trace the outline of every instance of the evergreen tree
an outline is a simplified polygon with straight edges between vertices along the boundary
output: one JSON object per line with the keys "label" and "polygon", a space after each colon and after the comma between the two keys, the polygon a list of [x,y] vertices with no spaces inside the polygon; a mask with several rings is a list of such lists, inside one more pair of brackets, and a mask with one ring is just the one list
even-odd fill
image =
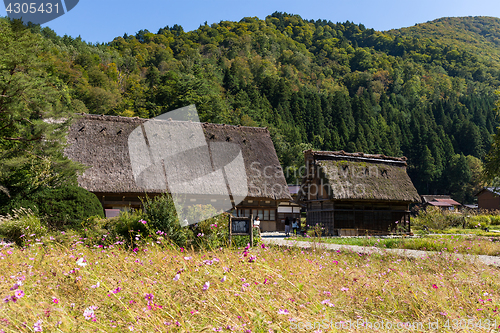
{"label": "evergreen tree", "polygon": [[72,99],[57,86],[65,85],[47,73],[47,62],[42,58],[47,45],[40,35],[31,33],[20,21],[0,20],[0,90],[0,184],[10,192],[10,196],[27,194],[42,186],[56,186],[68,182],[73,184],[76,180],[76,172],[81,168],[63,156],[66,131],[72,118]]}

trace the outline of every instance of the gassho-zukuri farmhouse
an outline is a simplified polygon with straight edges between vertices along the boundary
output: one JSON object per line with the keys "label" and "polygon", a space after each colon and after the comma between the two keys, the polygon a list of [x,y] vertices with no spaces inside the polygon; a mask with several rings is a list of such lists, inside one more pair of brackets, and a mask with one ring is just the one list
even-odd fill
{"label": "gassho-zukuri farmhouse", "polygon": [[[167,192],[176,194],[188,204],[210,204],[218,209],[231,212],[237,216],[260,216],[262,231],[284,230],[284,224],[278,209],[292,201],[287,183],[268,130],[263,128],[168,120],[161,120],[81,114],[71,127],[68,134],[68,146],[65,151],[66,156],[89,167],[77,180],[80,186],[97,195],[108,216],[127,208],[142,208],[141,198],[147,195],[151,197]],[[406,159],[386,156],[357,153],[311,151],[305,151],[306,173],[295,201],[307,209],[307,225],[321,224],[328,235],[386,234],[402,227],[409,232],[409,204],[420,202],[420,197],[406,172]]]}

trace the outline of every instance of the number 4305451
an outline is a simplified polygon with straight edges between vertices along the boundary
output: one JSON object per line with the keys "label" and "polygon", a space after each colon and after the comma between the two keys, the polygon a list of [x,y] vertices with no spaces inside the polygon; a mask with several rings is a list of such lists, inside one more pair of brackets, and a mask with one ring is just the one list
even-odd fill
{"label": "number 4305451", "polygon": [[59,6],[58,2],[54,4],[50,3],[41,3],[39,6],[35,3],[9,3],[5,10],[9,14],[13,13],[17,14],[21,13],[25,14],[29,13],[33,14],[38,12],[39,13],[44,13],[51,14],[53,11],[58,14]]}

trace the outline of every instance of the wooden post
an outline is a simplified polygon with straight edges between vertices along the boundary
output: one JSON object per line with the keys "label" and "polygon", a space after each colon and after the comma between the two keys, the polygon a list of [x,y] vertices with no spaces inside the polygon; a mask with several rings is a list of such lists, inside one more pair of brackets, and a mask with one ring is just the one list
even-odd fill
{"label": "wooden post", "polygon": [[251,214],[250,217],[250,246],[253,247],[253,233],[254,223],[253,214]]}
{"label": "wooden post", "polygon": [[229,218],[228,229],[229,227],[229,246],[233,245],[232,244],[232,218],[232,216],[233,218],[232,213]]}

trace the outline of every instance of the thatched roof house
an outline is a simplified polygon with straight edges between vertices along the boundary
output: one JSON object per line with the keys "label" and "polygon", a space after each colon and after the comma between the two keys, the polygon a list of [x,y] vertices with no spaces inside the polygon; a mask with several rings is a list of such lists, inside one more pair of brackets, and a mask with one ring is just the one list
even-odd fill
{"label": "thatched roof house", "polygon": [[[268,130],[264,128],[259,128],[179,121],[170,121],[83,114],[71,127],[68,136],[69,147],[64,151],[68,157],[89,167],[78,180],[80,186],[98,195],[104,208],[139,207],[140,203],[139,197],[145,194],[154,195],[173,190],[189,195],[192,201],[202,203],[208,200],[216,207],[218,202],[227,201],[228,190],[238,205],[236,214],[254,213],[261,215],[262,227],[271,229],[275,227],[276,208],[280,201],[287,201],[291,199],[285,179]],[[244,168],[229,168],[232,162],[240,162]],[[186,133],[191,133],[188,141],[185,137]],[[152,153],[156,149],[157,153],[154,157]],[[182,132],[184,136],[174,135]],[[227,186],[219,186],[221,182]]]}
{"label": "thatched roof house", "polygon": [[303,180],[300,200],[307,205],[308,217],[308,224],[322,223],[328,229],[330,234],[339,234],[340,229],[359,230],[355,233],[386,233],[395,228],[400,222],[408,222],[407,228],[409,232],[409,204],[420,202],[420,198],[406,171],[406,158],[400,158],[362,153],[328,152],[310,150],[305,152],[306,167],[307,173]]}

